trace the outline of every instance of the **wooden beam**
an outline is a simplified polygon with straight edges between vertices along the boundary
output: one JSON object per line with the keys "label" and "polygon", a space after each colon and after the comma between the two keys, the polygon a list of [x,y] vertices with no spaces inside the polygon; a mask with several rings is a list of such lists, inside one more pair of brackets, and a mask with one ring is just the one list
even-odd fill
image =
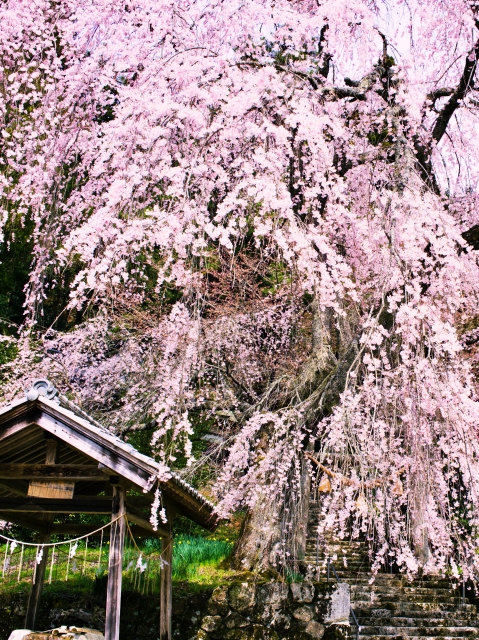
{"label": "wooden beam", "polygon": [[[58,513],[111,514],[111,498],[100,496],[86,496],[76,495],[71,499],[60,499],[29,497],[24,498],[6,497],[0,497],[0,512],[7,511],[23,513]],[[150,504],[149,500],[139,496],[132,496],[132,507],[149,508]]]}
{"label": "wooden beam", "polygon": [[0,487],[15,495],[26,497],[28,494],[28,483],[20,481],[13,482],[5,481],[0,481]]}
{"label": "wooden beam", "polygon": [[162,552],[161,556],[163,561],[163,565],[161,570],[160,587],[160,627],[159,640],[172,640],[172,567],[173,537],[171,533],[169,535],[162,538]]}
{"label": "wooden beam", "polygon": [[43,521],[32,518],[23,517],[19,514],[7,512],[2,512],[2,519],[13,524],[24,527],[31,530],[41,533],[45,533],[48,531],[48,527],[44,520]]}
{"label": "wooden beam", "polygon": [[93,496],[95,497],[75,497],[72,499],[55,499],[30,497],[24,498],[6,498],[0,497],[0,512],[6,511],[10,511],[18,513],[50,513],[54,514],[59,513],[111,514],[111,502],[108,498]]}
{"label": "wooden beam", "polygon": [[67,442],[71,446],[104,465],[119,475],[131,481],[144,490],[150,490],[152,483],[151,478],[156,476],[157,468],[134,458],[134,456],[104,437],[99,433],[88,430],[76,419],[65,413],[65,410],[58,406],[53,407],[40,399],[42,410],[35,422],[43,429]]}
{"label": "wooden beam", "polygon": [[39,412],[34,412],[30,411],[28,415],[22,418],[11,418],[7,423],[3,424],[0,428],[0,442],[9,437],[12,436],[26,428],[36,424],[36,420],[35,419]]}
{"label": "wooden beam", "polygon": [[[94,534],[90,533],[95,529],[95,525],[74,524],[52,524],[51,534],[57,534],[77,536],[84,536],[91,534],[90,537],[101,537],[101,531]],[[131,524],[130,529],[135,537],[151,537],[152,535],[151,531],[135,524]],[[25,527],[29,525],[21,525]]]}
{"label": "wooden beam", "polygon": [[43,464],[14,464],[0,463],[0,479],[13,480],[18,479],[28,480],[32,479],[53,480],[61,479],[79,481],[91,481],[93,482],[105,480],[107,476],[95,465],[63,465],[59,464],[55,465]]}
{"label": "wooden beam", "polygon": [[122,565],[124,541],[126,529],[126,518],[120,516],[124,516],[126,512],[125,497],[125,489],[120,484],[113,486],[113,497],[111,511],[112,523],[110,533],[110,541],[108,575],[106,607],[105,634],[105,640],[119,640],[122,576]]}
{"label": "wooden beam", "polygon": [[182,489],[171,480],[166,483],[161,483],[163,502],[165,504],[169,501],[173,504],[175,509],[178,513],[187,517],[209,531],[214,531],[218,525],[219,521],[217,517],[207,505],[201,503],[198,499],[182,490]]}

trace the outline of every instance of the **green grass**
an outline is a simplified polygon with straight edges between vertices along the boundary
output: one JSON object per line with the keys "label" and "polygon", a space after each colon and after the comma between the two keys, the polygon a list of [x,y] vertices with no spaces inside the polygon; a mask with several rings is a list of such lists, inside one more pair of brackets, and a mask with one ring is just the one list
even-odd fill
{"label": "green grass", "polygon": [[230,555],[233,547],[233,543],[222,540],[202,538],[194,536],[180,535],[175,540],[173,551],[173,564],[172,568],[173,580],[179,581],[190,580],[197,580],[201,572],[204,567],[213,567],[218,565]]}
{"label": "green grass", "polygon": [[[198,584],[217,583],[225,571],[218,566],[229,556],[233,547],[233,542],[227,540],[180,534],[174,538],[172,573],[174,582],[190,582]],[[45,574],[45,590],[54,591],[59,589],[85,593],[90,592],[95,581],[106,579],[108,564],[108,542],[103,545],[101,556],[97,548],[80,543],[73,558],[68,559],[68,545],[57,546],[55,550],[55,561],[51,565],[51,550]],[[123,556],[123,587],[146,594],[159,593],[161,566],[161,541],[157,539],[148,539],[141,542],[139,549],[127,540]],[[13,553],[6,553],[6,545],[0,545],[0,592],[22,592],[30,589],[35,565],[35,551],[26,549],[21,563],[20,547],[16,548]],[[138,566],[139,550],[142,554],[141,564],[145,567],[143,571],[139,571]]]}

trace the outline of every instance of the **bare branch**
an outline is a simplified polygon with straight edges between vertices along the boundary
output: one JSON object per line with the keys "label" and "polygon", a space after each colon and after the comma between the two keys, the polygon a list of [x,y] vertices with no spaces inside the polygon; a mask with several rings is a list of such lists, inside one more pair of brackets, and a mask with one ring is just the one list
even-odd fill
{"label": "bare branch", "polygon": [[439,98],[449,96],[454,93],[455,89],[453,88],[448,87],[444,87],[435,90],[427,94],[427,99],[433,102]]}
{"label": "bare branch", "polygon": [[434,126],[432,133],[432,138],[438,143],[443,136],[450,120],[460,103],[474,87],[475,75],[477,67],[477,63],[479,56],[479,40],[477,40],[473,48],[469,53],[466,59],[463,72],[461,78],[457,87],[451,95],[446,104],[440,112]]}

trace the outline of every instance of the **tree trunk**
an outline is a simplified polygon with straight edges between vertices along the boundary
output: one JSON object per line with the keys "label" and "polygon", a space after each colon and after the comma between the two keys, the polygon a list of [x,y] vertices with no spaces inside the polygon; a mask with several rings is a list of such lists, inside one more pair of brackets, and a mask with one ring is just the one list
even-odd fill
{"label": "tree trunk", "polygon": [[274,502],[264,499],[259,501],[247,516],[240,536],[235,548],[234,559],[234,567],[240,570],[259,571],[270,569],[279,570],[281,562],[281,544],[282,540],[281,531],[281,506],[278,501]]}
{"label": "tree trunk", "polygon": [[[237,569],[261,571],[269,569],[281,570],[286,567],[298,571],[298,563],[304,556],[306,545],[310,491],[310,480],[306,463],[303,459],[302,464],[300,484],[300,495],[288,494],[283,502],[279,495],[269,498],[260,499],[246,518],[241,535],[236,545],[234,556],[234,565]],[[305,421],[314,422],[320,417],[323,406],[321,390],[330,373],[336,368],[339,375],[334,374],[328,382],[329,386],[325,392],[329,402],[336,402],[340,392],[339,386],[343,381],[342,370],[338,363],[337,357],[341,350],[341,335],[335,324],[334,314],[331,309],[322,310],[316,297],[312,301],[311,355],[283,398],[287,399],[286,405],[291,397],[313,398],[310,407],[305,410]],[[313,450],[313,442],[305,442],[306,449]]]}

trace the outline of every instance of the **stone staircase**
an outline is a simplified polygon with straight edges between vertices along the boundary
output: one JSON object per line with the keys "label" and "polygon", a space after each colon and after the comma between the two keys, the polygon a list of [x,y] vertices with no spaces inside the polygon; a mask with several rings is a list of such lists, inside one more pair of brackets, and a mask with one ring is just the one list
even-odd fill
{"label": "stone staircase", "polygon": [[[349,583],[351,591],[351,604],[360,626],[359,637],[369,640],[387,640],[408,638],[415,640],[421,638],[436,639],[479,638],[479,619],[476,606],[462,597],[462,592],[445,577],[424,577],[410,582],[400,574],[378,573],[372,585],[369,559],[364,545],[360,542],[329,540],[319,546],[314,529],[318,521],[318,505],[312,501],[310,509],[310,518],[305,561],[317,572],[316,579],[322,580],[327,579],[327,559],[329,555],[340,581]],[[351,637],[355,637],[356,628],[351,617]],[[337,580],[331,569],[330,580]]]}

